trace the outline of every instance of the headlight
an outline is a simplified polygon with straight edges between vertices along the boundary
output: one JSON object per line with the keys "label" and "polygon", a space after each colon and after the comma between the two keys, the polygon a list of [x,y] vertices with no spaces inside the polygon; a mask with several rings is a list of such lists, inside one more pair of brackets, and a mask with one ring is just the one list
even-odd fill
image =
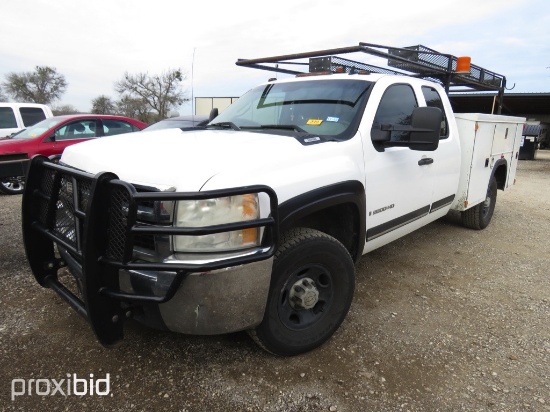
{"label": "headlight", "polygon": [[[193,200],[177,201],[175,226],[193,228],[247,221],[258,219],[260,215],[258,194],[247,194],[202,200]],[[173,243],[175,252],[215,252],[236,250],[259,246],[259,228],[249,228],[245,229],[199,236],[174,236]]]}

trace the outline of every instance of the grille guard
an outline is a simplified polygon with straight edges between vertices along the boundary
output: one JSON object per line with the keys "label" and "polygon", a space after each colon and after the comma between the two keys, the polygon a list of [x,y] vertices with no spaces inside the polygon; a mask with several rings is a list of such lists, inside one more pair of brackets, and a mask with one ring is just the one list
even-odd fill
{"label": "grille guard", "polygon": [[[207,271],[259,261],[273,257],[278,241],[278,201],[275,192],[270,187],[258,185],[204,192],[138,192],[133,185],[118,179],[114,173],[104,172],[93,175],[58,164],[43,156],[37,155],[31,160],[22,201],[22,227],[25,252],[34,277],[41,286],[51,288],[90,323],[99,341],[105,346],[110,346],[123,338],[123,320],[131,315],[132,305],[143,303],[162,303],[172,298],[181,283],[189,273]],[[197,236],[249,228],[265,228],[261,247],[257,253],[197,264],[181,262],[169,263],[156,263],[133,260],[134,239],[140,235],[182,235]],[[140,225],[137,219],[138,202],[197,200],[236,195],[247,193],[264,193],[269,196],[271,212],[269,217],[249,221],[194,228],[157,225]],[[119,269],[164,271],[176,273],[164,296],[125,293],[119,289]],[[79,266],[82,273],[80,298],[58,279],[58,270],[66,265],[55,249],[55,245],[66,250]]]}

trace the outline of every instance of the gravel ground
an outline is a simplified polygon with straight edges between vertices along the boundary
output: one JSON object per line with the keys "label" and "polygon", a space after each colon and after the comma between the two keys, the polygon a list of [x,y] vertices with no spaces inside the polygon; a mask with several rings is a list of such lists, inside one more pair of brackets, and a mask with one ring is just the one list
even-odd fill
{"label": "gravel ground", "polygon": [[[520,161],[516,185],[510,192],[499,192],[493,223],[484,232],[462,228],[453,214],[368,255],[357,264],[357,289],[349,316],[334,337],[324,346],[307,354],[291,358],[274,357],[258,348],[245,333],[208,337],[196,337],[156,331],[128,322],[125,341],[110,350],[99,345],[85,322],[52,292],[35,283],[25,259],[20,232],[20,196],[0,196],[0,410],[86,410],[131,411],[135,410],[230,411],[550,411],[550,269],[550,151],[538,151],[536,161]],[[104,378],[109,374],[109,396],[66,394],[68,376]],[[12,379],[49,379],[38,390],[51,396],[37,395],[33,386],[31,394],[12,397]],[[53,379],[62,386],[55,394]],[[22,381],[16,381],[15,391],[21,390]]]}

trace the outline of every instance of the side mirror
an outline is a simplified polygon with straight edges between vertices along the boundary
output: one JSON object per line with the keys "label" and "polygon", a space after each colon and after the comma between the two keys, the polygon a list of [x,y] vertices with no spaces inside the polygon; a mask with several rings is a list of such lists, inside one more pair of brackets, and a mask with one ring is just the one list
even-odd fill
{"label": "side mirror", "polygon": [[208,122],[210,122],[215,118],[217,117],[219,113],[218,108],[212,108],[211,113],[210,111]]}
{"label": "side mirror", "polygon": [[410,150],[425,151],[434,151],[438,148],[440,133],[442,118],[443,115],[441,109],[434,107],[418,107],[413,110],[412,117],[412,129],[410,135],[409,144]]}

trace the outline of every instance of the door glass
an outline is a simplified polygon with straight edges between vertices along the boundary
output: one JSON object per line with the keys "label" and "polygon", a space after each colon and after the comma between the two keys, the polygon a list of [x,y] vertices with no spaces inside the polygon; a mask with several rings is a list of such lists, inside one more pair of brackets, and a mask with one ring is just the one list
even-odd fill
{"label": "door glass", "polygon": [[104,136],[107,136],[128,133],[134,131],[132,125],[126,122],[117,120],[107,120],[102,120],[103,124],[103,128]]}
{"label": "door glass", "polygon": [[0,107],[0,128],[18,128],[15,116],[12,108],[10,107]]}
{"label": "door glass", "polygon": [[[375,116],[372,128],[372,134],[379,133],[382,125],[405,126],[410,126],[412,123],[412,113],[414,108],[418,107],[415,95],[413,90],[409,85],[401,84],[396,84],[387,89],[382,98]],[[402,131],[390,131],[390,141],[394,142],[399,141],[407,141],[410,132]]]}

